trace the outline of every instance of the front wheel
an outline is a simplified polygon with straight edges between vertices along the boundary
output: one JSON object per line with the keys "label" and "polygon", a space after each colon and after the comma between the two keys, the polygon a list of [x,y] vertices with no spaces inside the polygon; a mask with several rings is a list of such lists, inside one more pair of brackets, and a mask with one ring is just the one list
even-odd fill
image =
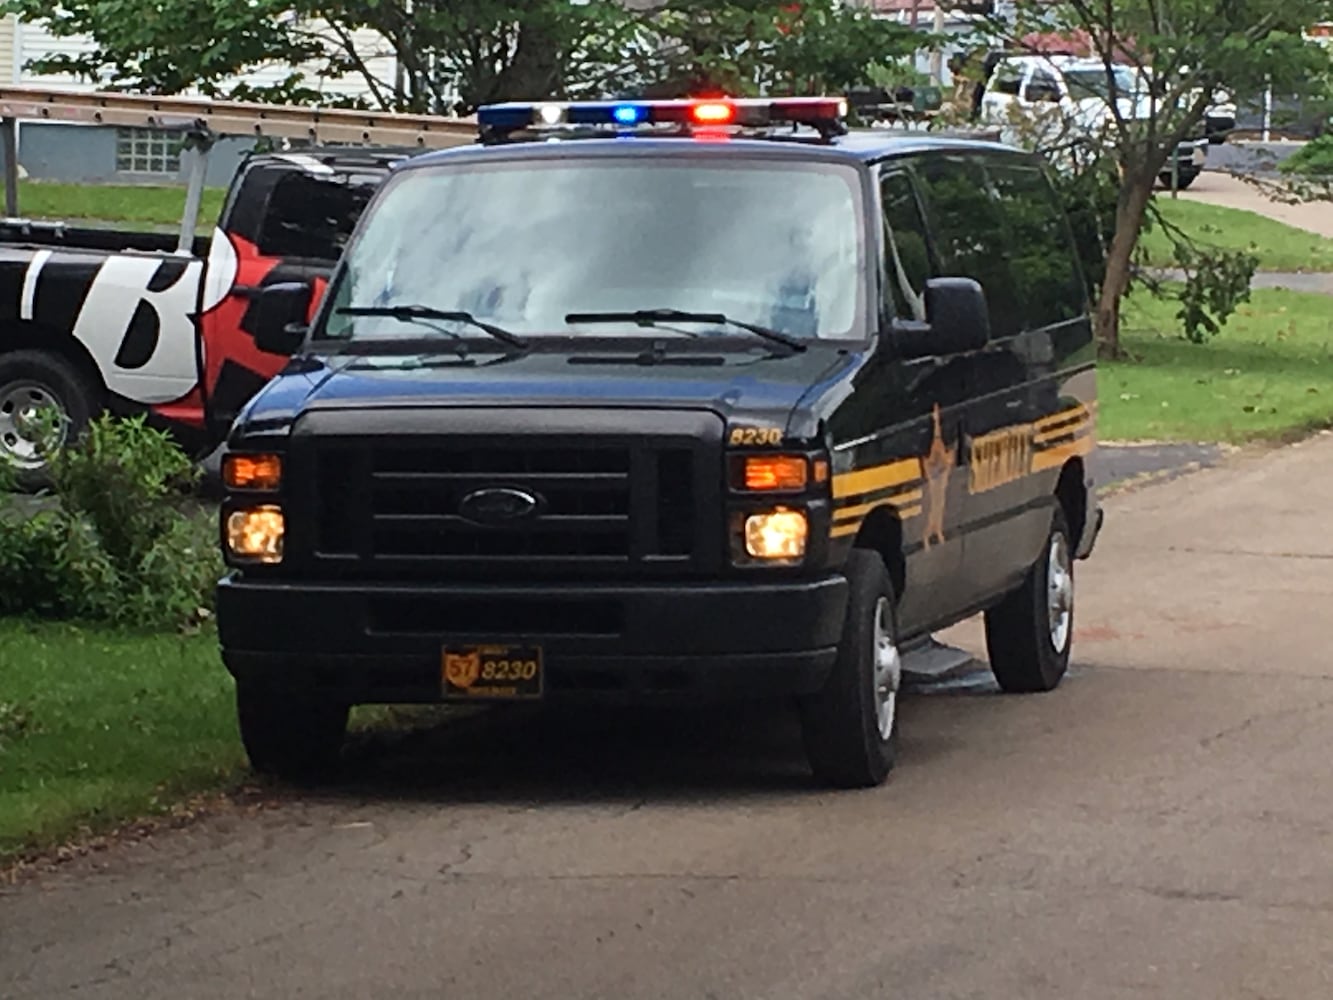
{"label": "front wheel", "polygon": [[257,772],[299,782],[307,782],[329,775],[336,766],[344,740],[349,714],[349,706],[311,693],[290,690],[253,681],[238,681],[236,690],[238,723],[242,740],[253,769]]}
{"label": "front wheel", "polygon": [[893,584],[879,554],[858,548],[850,555],[847,568],[849,595],[844,627],[835,665],[822,690],[801,702],[802,727],[807,757],[815,776],[821,781],[839,788],[872,787],[883,783],[896,761],[898,704],[902,675]]}
{"label": "front wheel", "polygon": [[[6,465],[20,489],[33,492],[51,485],[49,457],[51,451],[78,437],[102,406],[101,393],[76,366],[58,354],[39,350],[16,350],[0,356],[0,463]],[[43,415],[51,416],[49,424]]]}
{"label": "front wheel", "polygon": [[1067,670],[1072,642],[1074,614],[1074,583],[1072,549],[1068,525],[1062,509],[1056,507],[1043,555],[1030,567],[1022,586],[985,614],[985,633],[992,672],[1002,690],[1013,693],[1049,692],[1060,683]]}

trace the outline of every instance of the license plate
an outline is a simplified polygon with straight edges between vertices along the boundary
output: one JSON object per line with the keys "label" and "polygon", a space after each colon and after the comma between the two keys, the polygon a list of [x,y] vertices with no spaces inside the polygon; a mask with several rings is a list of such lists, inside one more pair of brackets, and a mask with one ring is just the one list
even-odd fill
{"label": "license plate", "polygon": [[543,691],[542,656],[540,646],[491,644],[468,646],[444,646],[441,656],[441,685],[443,697],[452,700],[508,700],[541,698]]}

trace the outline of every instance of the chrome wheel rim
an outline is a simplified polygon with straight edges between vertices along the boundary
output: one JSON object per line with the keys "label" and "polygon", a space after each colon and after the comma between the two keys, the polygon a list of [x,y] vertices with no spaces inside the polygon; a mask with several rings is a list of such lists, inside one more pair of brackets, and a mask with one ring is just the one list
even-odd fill
{"label": "chrome wheel rim", "polygon": [[892,607],[887,597],[880,597],[875,610],[873,642],[875,703],[877,726],[881,740],[888,740],[893,731],[896,720],[896,703],[901,684],[902,668],[901,656],[895,641],[892,623]]}
{"label": "chrome wheel rim", "polygon": [[38,382],[25,380],[11,383],[0,389],[0,459],[11,466],[23,469],[37,469],[47,464],[42,452],[39,417],[42,410],[51,409],[60,415],[60,432],[54,445],[63,444],[67,419],[63,409],[50,389]]}
{"label": "chrome wheel rim", "polygon": [[1048,618],[1050,642],[1056,653],[1063,653],[1068,645],[1071,630],[1073,609],[1073,577],[1067,540],[1062,533],[1056,533],[1051,540],[1048,556]]}

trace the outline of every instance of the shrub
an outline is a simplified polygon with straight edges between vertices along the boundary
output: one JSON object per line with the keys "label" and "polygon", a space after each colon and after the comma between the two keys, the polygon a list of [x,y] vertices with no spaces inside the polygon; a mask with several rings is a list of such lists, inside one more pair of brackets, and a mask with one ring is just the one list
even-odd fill
{"label": "shrub", "polygon": [[1299,150],[1279,164],[1279,169],[1282,173],[1325,179],[1333,175],[1333,134],[1326,133],[1308,142]]}
{"label": "shrub", "polygon": [[[142,417],[120,420],[105,416],[93,422],[81,438],[51,454],[53,496],[32,501],[8,500],[0,511],[0,614],[84,619],[152,628],[186,625],[209,608],[220,567],[211,514],[188,498],[188,490],[198,476],[190,460],[166,434],[147,426]],[[36,503],[36,512],[20,508],[20,503]]]}

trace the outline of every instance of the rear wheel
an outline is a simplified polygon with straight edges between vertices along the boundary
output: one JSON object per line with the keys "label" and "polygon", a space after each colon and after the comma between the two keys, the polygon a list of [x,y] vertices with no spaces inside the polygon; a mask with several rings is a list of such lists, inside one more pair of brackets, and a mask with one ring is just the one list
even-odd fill
{"label": "rear wheel", "polygon": [[[1198,172],[1192,172],[1180,171],[1176,179],[1176,190],[1182,191],[1188,189],[1198,177]],[[1166,190],[1171,190],[1172,186],[1172,175],[1169,170],[1158,177],[1161,184]]]}
{"label": "rear wheel", "polygon": [[242,740],[253,769],[259,773],[272,775],[291,781],[306,782],[328,776],[336,767],[345,736],[350,706],[321,696],[251,681],[238,681],[236,690],[238,723]]}
{"label": "rear wheel", "polygon": [[801,717],[807,757],[817,779],[841,788],[870,787],[883,783],[896,761],[899,692],[901,687],[902,662],[899,648],[893,584],[879,554],[859,549],[852,552],[847,567],[849,596],[844,628],[835,665],[822,691],[801,701]]}
{"label": "rear wheel", "polygon": [[[0,463],[7,467],[20,489],[34,491],[51,485],[48,455],[50,450],[78,437],[102,406],[101,393],[77,367],[58,354],[36,350],[18,350],[0,356]],[[46,423],[43,414],[51,414],[51,424]]]}
{"label": "rear wheel", "polygon": [[1022,586],[985,614],[985,631],[992,672],[1002,690],[1014,693],[1047,692],[1057,687],[1067,670],[1072,642],[1074,614],[1074,583],[1072,549],[1067,521],[1061,508],[1056,507],[1044,552],[1029,570]]}

